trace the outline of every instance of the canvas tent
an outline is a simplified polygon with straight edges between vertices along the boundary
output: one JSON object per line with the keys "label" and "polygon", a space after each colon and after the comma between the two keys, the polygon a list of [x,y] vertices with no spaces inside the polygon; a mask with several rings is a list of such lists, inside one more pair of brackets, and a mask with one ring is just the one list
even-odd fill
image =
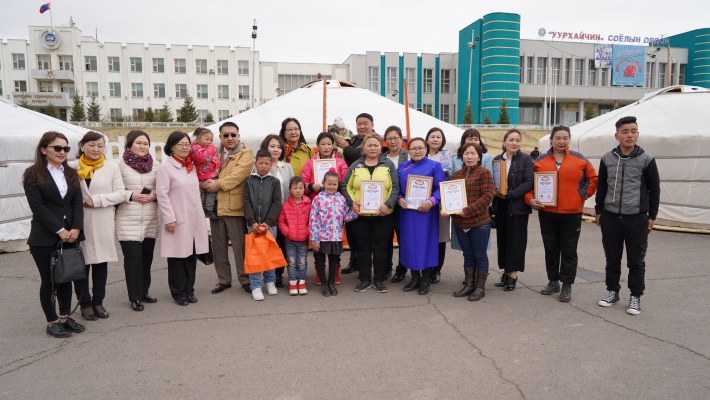
{"label": "canvas tent", "polygon": [[[220,125],[226,121],[234,122],[239,126],[242,141],[252,150],[256,150],[265,136],[272,133],[278,134],[283,120],[288,117],[293,117],[299,120],[308,145],[314,146],[318,134],[323,131],[323,82],[316,82],[277,98],[257,107],[208,127],[216,136]],[[406,137],[404,105],[348,83],[332,80],[327,82],[327,124],[331,125],[336,117],[342,117],[348,129],[356,134],[355,123],[356,115],[366,112],[373,116],[376,132],[382,134],[389,125],[398,125]],[[421,112],[410,109],[410,130],[412,138],[419,136],[424,137],[431,127],[440,127],[448,139],[447,148],[455,149],[463,131],[459,128]]]}
{"label": "canvas tent", "polygon": [[65,134],[69,140],[73,155],[78,148],[77,143],[88,130],[27,109],[16,106],[0,99],[0,183],[0,248],[0,252],[18,251],[27,249],[25,241],[29,237],[31,213],[25,197],[22,185],[22,175],[25,169],[32,163],[38,141],[44,132],[53,130]]}
{"label": "canvas tent", "polygon": [[[597,169],[602,155],[618,145],[614,137],[616,120],[624,116],[635,116],[638,120],[640,134],[638,144],[655,157],[661,180],[661,193],[660,208],[656,224],[670,226],[704,229],[710,229],[710,129],[710,91],[699,87],[683,86],[673,86],[648,94],[639,101],[571,127],[571,139],[570,148],[584,154]],[[593,213],[594,201],[594,196],[585,203],[585,212]],[[550,145],[548,136],[540,140],[540,149],[548,149]]]}

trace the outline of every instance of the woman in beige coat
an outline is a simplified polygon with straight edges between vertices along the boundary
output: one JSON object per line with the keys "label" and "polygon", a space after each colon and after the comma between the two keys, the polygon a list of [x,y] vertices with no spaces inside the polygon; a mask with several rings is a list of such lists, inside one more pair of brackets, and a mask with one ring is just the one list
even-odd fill
{"label": "woman in beige coat", "polygon": [[120,204],[116,212],[116,236],[119,241],[124,257],[124,269],[129,300],[134,311],[140,311],[144,310],[143,302],[154,303],[158,300],[148,294],[151,281],[151,268],[156,240],[159,227],[158,206],[156,202],[156,171],[159,165],[152,157],[150,153],[150,139],[144,131],[134,130],[127,135],[125,150],[121,159],[118,163],[126,190],[124,202]]}
{"label": "woman in beige coat", "polygon": [[[76,295],[80,298],[81,312],[86,320],[94,321],[100,318],[108,318],[109,315],[102,303],[105,296],[108,262],[117,261],[117,255],[115,246],[114,221],[115,205],[124,201],[125,189],[119,168],[116,163],[106,161],[104,156],[105,140],[100,133],[89,131],[79,143],[78,159],[68,164],[77,169],[84,202],[84,231],[86,239],[82,244],[84,250],[87,279],[74,282]],[[92,293],[89,293],[89,271],[91,271]]]}

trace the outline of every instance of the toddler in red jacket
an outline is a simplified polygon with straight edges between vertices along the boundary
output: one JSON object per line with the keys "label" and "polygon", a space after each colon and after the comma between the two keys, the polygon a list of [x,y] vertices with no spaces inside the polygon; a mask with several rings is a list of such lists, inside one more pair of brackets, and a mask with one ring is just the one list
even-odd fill
{"label": "toddler in red jacket", "polygon": [[[191,148],[190,157],[197,170],[198,178],[201,186],[203,182],[218,177],[221,165],[221,162],[217,153],[217,148],[212,144],[214,135],[209,129],[202,127],[198,127],[193,134],[195,141],[191,143]],[[213,219],[217,219],[216,207],[217,197],[217,193],[204,192],[202,195],[203,208],[206,216]]]}
{"label": "toddler in red jacket", "polygon": [[307,294],[306,282],[308,243],[308,224],[311,206],[311,198],[304,196],[305,184],[301,177],[296,176],[291,179],[289,183],[290,196],[283,205],[278,220],[278,227],[285,237],[285,244],[288,264],[289,290],[290,296]]}

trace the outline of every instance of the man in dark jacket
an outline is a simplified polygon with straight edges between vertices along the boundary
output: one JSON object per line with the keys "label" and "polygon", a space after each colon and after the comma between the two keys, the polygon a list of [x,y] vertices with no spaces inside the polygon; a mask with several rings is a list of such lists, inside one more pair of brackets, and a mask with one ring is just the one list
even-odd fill
{"label": "man in dark jacket", "polygon": [[636,118],[629,116],[617,120],[615,137],[619,142],[619,146],[602,156],[599,168],[599,176],[595,210],[597,225],[601,227],[603,245],[606,258],[606,283],[609,294],[597,304],[607,307],[619,302],[621,266],[624,244],[627,250],[628,284],[631,294],[627,313],[634,315],[640,314],[640,300],[645,288],[645,256],[647,251],[648,239],[658,212],[660,200],[660,179],[655,159],[636,144],[639,134]]}
{"label": "man in dark jacket", "polygon": [[[281,209],[281,188],[280,181],[274,176],[269,174],[271,167],[271,155],[266,149],[257,151],[254,169],[244,185],[244,215],[247,222],[248,232],[269,229],[275,239],[277,232],[277,222]],[[263,299],[261,273],[249,274],[250,285],[253,299],[258,301]],[[264,280],[269,295],[277,295],[277,290],[275,284],[276,278],[274,270],[263,272]]]}
{"label": "man in dark jacket", "polygon": [[540,153],[538,147],[534,147],[534,149],[535,150],[531,151],[530,155],[533,161],[535,161],[540,155]]}

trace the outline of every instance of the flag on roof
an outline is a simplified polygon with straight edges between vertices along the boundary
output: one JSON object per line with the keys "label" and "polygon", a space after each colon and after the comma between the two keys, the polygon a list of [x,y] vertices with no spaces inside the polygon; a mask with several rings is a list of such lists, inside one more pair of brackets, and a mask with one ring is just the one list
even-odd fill
{"label": "flag on roof", "polygon": [[47,11],[50,10],[50,3],[43,4],[40,8],[39,12],[42,14]]}

